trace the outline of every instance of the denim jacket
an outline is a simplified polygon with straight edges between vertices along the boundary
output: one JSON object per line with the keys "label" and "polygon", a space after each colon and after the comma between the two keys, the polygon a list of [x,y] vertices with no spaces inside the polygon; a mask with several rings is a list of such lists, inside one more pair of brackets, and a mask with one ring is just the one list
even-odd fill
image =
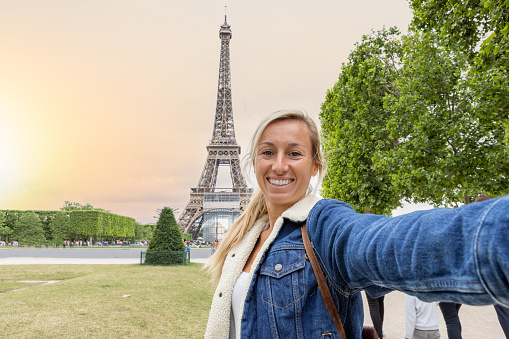
{"label": "denim jacket", "polygon": [[[289,209],[277,220],[273,231],[258,254],[250,274],[250,282],[246,288],[237,337],[248,338],[340,338],[324,304],[302,242],[301,224],[306,221],[309,235],[349,339],[361,338],[363,315],[361,290],[365,290],[374,298],[396,289],[425,301],[451,301],[474,305],[501,303],[509,306],[509,197],[471,204],[455,209],[436,209],[415,212],[394,218],[382,216],[356,213],[348,204],[329,199],[321,200],[308,196]],[[231,290],[251,251],[263,225],[261,220],[253,228],[244,241],[231,251],[223,269],[223,274],[214,297],[205,337],[228,338],[230,325]],[[221,320],[227,324],[218,325]]]}

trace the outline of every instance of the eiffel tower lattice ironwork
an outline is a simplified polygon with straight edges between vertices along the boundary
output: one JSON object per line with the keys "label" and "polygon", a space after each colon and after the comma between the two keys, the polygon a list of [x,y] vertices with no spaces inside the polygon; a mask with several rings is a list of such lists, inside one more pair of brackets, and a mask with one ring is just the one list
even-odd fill
{"label": "eiffel tower lattice ironwork", "polygon": [[[212,137],[207,148],[208,156],[202,174],[196,187],[191,189],[190,201],[180,216],[178,222],[182,231],[186,233],[192,233],[194,239],[205,222],[219,216],[232,221],[242,212],[249,202],[253,189],[248,187],[241,171],[240,160],[241,147],[237,144],[235,136],[232,105],[229,44],[232,34],[225,15],[225,23],[220,27],[219,34],[221,42],[221,48],[217,99],[213,133]],[[229,166],[233,188],[216,188],[219,166]]]}

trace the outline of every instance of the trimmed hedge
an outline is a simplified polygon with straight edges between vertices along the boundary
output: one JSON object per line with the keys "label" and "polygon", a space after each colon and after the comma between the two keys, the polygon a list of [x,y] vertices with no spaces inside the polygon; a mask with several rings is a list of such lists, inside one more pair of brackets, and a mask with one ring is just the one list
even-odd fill
{"label": "trimmed hedge", "polygon": [[102,237],[113,238],[118,238],[125,239],[134,237],[136,222],[133,218],[122,216],[99,210],[78,210],[74,211],[70,211],[70,224],[71,232],[78,237],[82,237],[86,238],[91,236],[98,238]]}
{"label": "trimmed hedge", "polygon": [[[73,211],[67,211],[69,219],[69,226],[67,238],[72,239],[87,239],[91,237],[98,238],[107,238],[129,239],[134,237],[135,233],[136,222],[134,218],[114,214],[100,210],[75,210]],[[9,238],[13,240],[17,240],[16,222],[26,213],[35,213],[41,221],[47,241],[51,241],[52,237],[50,223],[60,211],[33,211],[29,210],[25,211],[17,210],[0,210],[5,216],[4,225],[9,227],[13,230],[13,234]]]}

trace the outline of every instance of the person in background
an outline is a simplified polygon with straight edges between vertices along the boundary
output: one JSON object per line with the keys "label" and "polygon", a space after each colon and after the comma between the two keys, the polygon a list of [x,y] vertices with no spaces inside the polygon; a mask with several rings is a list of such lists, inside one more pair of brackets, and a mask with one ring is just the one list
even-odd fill
{"label": "person in background", "polygon": [[[494,307],[496,311],[499,322],[505,335],[507,339],[509,339],[509,308],[503,306],[498,304],[494,304]],[[482,194],[476,198],[474,202],[480,202],[492,199],[489,195],[486,194]]]}
{"label": "person in background", "polygon": [[459,311],[462,305],[462,304],[458,303],[448,302],[440,302],[439,305],[441,311],[443,315],[446,326],[449,339],[462,339],[461,331],[462,331],[461,323],[459,317]]}
{"label": "person in background", "polygon": [[383,338],[383,331],[384,309],[384,296],[378,298],[374,298],[370,297],[368,293],[365,293],[369,308],[370,316],[372,320],[373,325],[380,339]]}
{"label": "person in background", "polygon": [[436,339],[440,338],[438,316],[435,302],[428,303],[420,300],[414,296],[405,295],[405,339]]}

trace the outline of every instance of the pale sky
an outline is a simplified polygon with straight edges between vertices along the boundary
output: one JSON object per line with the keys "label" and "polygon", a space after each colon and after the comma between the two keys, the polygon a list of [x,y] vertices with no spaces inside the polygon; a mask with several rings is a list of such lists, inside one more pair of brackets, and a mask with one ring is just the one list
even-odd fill
{"label": "pale sky", "polygon": [[117,214],[133,217],[140,223],[154,223],[157,209],[167,206],[183,210],[189,199],[190,187],[196,187],[206,159],[206,147],[211,137],[216,103],[220,48],[219,29],[224,22],[225,4],[233,35],[230,45],[232,92],[236,137],[245,154],[254,128],[267,114],[280,109],[302,109],[318,121],[318,114],[327,90],[336,82],[343,62],[363,35],[384,27],[397,26],[405,33],[412,17],[406,0],[309,1],[293,0],[272,1],[160,0],[0,0],[0,209],[22,209],[58,210],[66,200],[105,209]]}

